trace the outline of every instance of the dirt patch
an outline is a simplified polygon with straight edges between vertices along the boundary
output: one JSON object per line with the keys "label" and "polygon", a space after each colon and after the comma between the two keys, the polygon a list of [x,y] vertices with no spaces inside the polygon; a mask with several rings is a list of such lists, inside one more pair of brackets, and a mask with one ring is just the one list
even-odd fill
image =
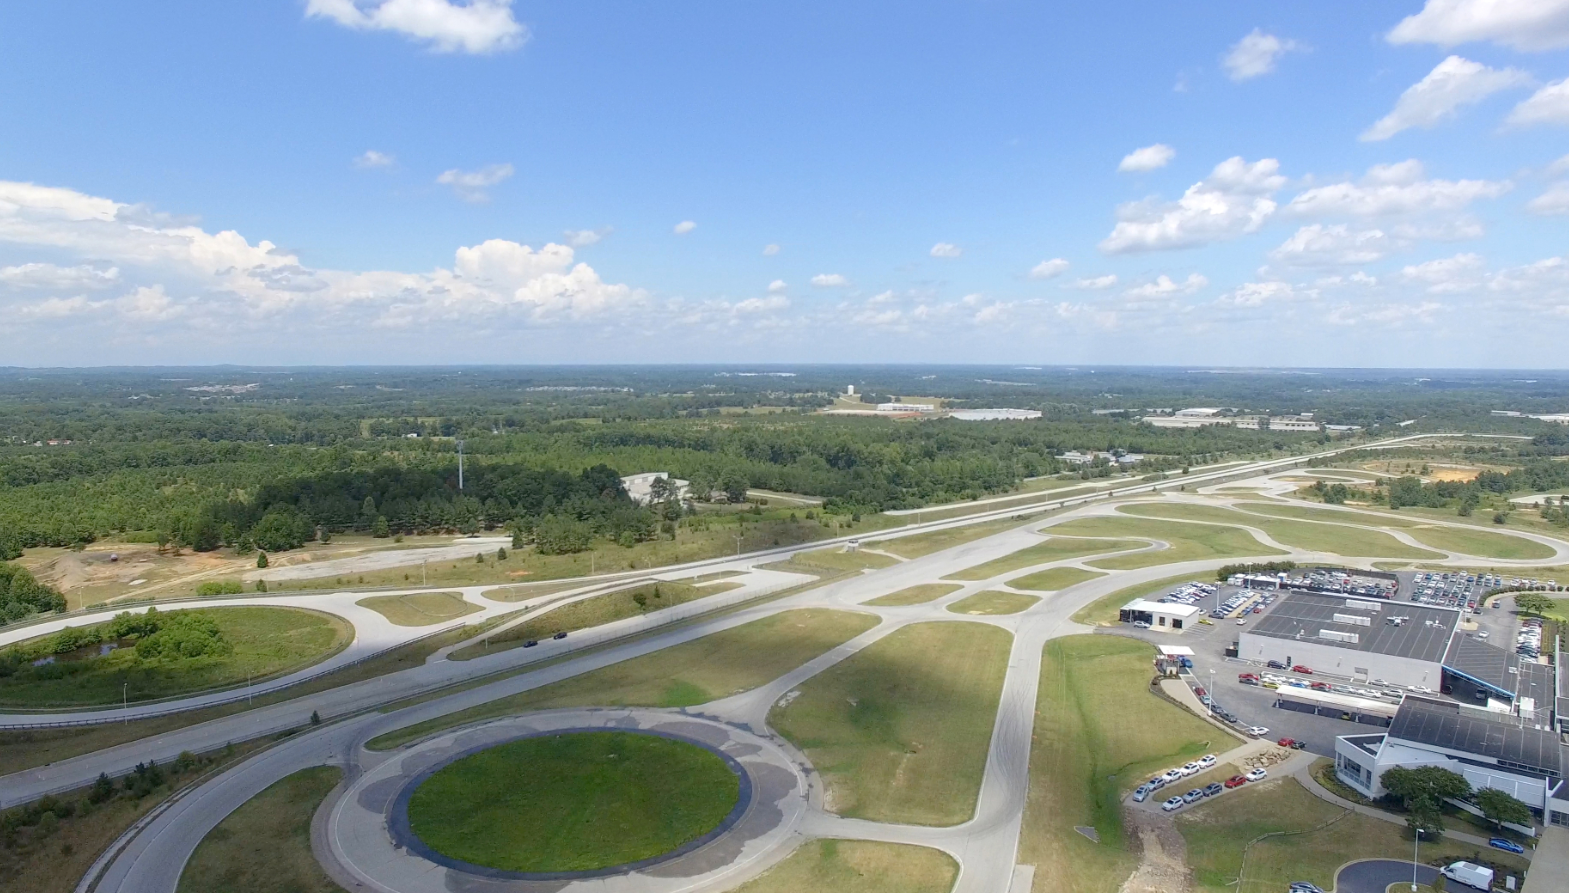
{"label": "dirt patch", "polygon": [[1119,893],[1190,893],[1192,886],[1186,859],[1185,840],[1168,817],[1139,810],[1124,809],[1125,828],[1131,832],[1130,839],[1138,851],[1140,861],[1134,872],[1122,886]]}
{"label": "dirt patch", "polygon": [[1480,474],[1480,469],[1467,467],[1430,467],[1429,477],[1436,481],[1445,482],[1468,482],[1475,479]]}

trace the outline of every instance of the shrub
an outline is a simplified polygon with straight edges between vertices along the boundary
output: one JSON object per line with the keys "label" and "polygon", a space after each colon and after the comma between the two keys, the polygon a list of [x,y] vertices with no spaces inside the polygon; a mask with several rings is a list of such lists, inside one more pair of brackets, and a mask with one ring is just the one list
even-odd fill
{"label": "shrub", "polygon": [[239,594],[243,592],[243,586],[239,580],[220,580],[218,581],[207,581],[200,584],[197,590],[197,595],[202,597],[222,595]]}

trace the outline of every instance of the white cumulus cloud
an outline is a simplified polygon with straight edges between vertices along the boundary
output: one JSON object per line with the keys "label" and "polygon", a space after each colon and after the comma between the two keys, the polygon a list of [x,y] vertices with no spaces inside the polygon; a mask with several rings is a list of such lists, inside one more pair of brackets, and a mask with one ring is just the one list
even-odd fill
{"label": "white cumulus cloud", "polygon": [[1114,287],[1119,281],[1117,274],[1107,274],[1102,276],[1076,279],[1072,284],[1076,288],[1090,290],[1104,290]]}
{"label": "white cumulus cloud", "polygon": [[1301,48],[1294,40],[1285,40],[1256,28],[1231,47],[1223,59],[1223,64],[1230,78],[1234,81],[1240,82],[1273,72],[1280,56]]}
{"label": "white cumulus cloud", "polygon": [[369,169],[389,167],[395,164],[395,159],[392,155],[375,150],[368,150],[353,159],[353,165],[358,168]]}
{"label": "white cumulus cloud", "polygon": [[1494,69],[1452,54],[1442,61],[1420,81],[1403,92],[1392,111],[1363,132],[1359,138],[1364,141],[1381,141],[1409,128],[1429,128],[1455,115],[1457,109],[1464,105],[1474,104],[1500,91],[1529,84],[1531,79],[1525,72],[1512,68]]}
{"label": "white cumulus cloud", "polygon": [[455,194],[467,202],[483,202],[489,199],[489,189],[511,177],[514,173],[514,167],[509,163],[490,165],[471,172],[458,169],[450,169],[437,176],[436,183],[452,188]]}
{"label": "white cumulus cloud", "polygon": [[848,279],[843,275],[836,273],[826,273],[813,276],[810,281],[811,285],[824,288],[831,287],[840,287],[848,284]]}
{"label": "white cumulus cloud", "polygon": [[1271,260],[1291,266],[1303,267],[1370,264],[1383,258],[1391,251],[1391,238],[1380,229],[1352,230],[1345,224],[1328,225],[1313,224],[1303,226],[1270,254]]}
{"label": "white cumulus cloud", "polygon": [[425,43],[437,51],[484,54],[513,49],[527,41],[530,32],[513,17],[510,0],[470,0],[461,3],[450,0],[307,0],[305,16],[325,19],[354,30],[392,31]]}
{"label": "white cumulus cloud", "polygon": [[1192,294],[1208,285],[1208,279],[1201,274],[1193,273],[1180,283],[1173,280],[1165,274],[1159,275],[1155,281],[1128,290],[1123,294],[1127,296],[1145,298]]}
{"label": "white cumulus cloud", "polygon": [[[1550,216],[1569,214],[1569,182],[1559,181],[1550,185],[1543,193],[1529,201],[1526,206],[1528,212],[1539,215]],[[3,271],[0,271],[0,281],[3,281]]]}
{"label": "white cumulus cloud", "polygon": [[929,253],[934,258],[957,258],[963,255],[963,249],[958,246],[951,243],[939,242],[932,246]]}
{"label": "white cumulus cloud", "polygon": [[1175,157],[1176,153],[1173,147],[1160,143],[1137,149],[1123,157],[1118,167],[1118,172],[1146,172],[1164,167]]}
{"label": "white cumulus cloud", "polygon": [[1102,251],[1111,254],[1193,247],[1256,231],[1276,210],[1276,204],[1269,196],[1284,186],[1287,180],[1279,174],[1279,161],[1269,158],[1250,163],[1238,156],[1217,164],[1209,177],[1191,186],[1175,204],[1147,201],[1125,204],[1118,209],[1119,222],[1099,246]]}
{"label": "white cumulus cloud", "polygon": [[609,226],[596,229],[564,230],[563,237],[567,244],[575,248],[587,247],[599,243],[614,230]]}
{"label": "white cumulus cloud", "polygon": [[697,224],[693,221],[689,220],[685,220],[678,223],[672,228],[672,232],[677,235],[685,235],[690,233],[697,228]]}
{"label": "white cumulus cloud", "polygon": [[1551,50],[1569,46],[1569,0],[1428,0],[1422,10],[1402,20],[1387,36],[1389,42],[1397,44],[1423,43],[1449,47],[1471,42],[1486,41],[1525,51]]}
{"label": "white cumulus cloud", "polygon": [[1513,188],[1509,181],[1423,179],[1425,172],[1420,162],[1411,160],[1391,165],[1376,165],[1358,182],[1345,182],[1310,188],[1295,196],[1287,206],[1286,211],[1297,215],[1366,217],[1391,215],[1403,215],[1461,210],[1475,201],[1499,197]]}
{"label": "white cumulus cloud", "polygon": [[767,290],[770,294],[776,294],[784,292],[788,287],[786,281],[779,279],[775,279],[768,285]]}
{"label": "white cumulus cloud", "polygon": [[1037,280],[1044,280],[1053,278],[1065,272],[1070,266],[1069,262],[1062,258],[1055,258],[1044,260],[1032,268],[1029,273],[1029,278]]}
{"label": "white cumulus cloud", "polygon": [[1527,126],[1539,124],[1562,125],[1569,124],[1569,78],[1544,85],[1530,97],[1518,104],[1511,112],[1506,121],[1509,125],[1520,126]]}
{"label": "white cumulus cloud", "polygon": [[64,267],[49,263],[26,263],[14,266],[0,267],[0,287],[13,289],[94,290],[111,288],[120,282],[120,271],[113,267],[101,269],[90,264],[84,264]]}
{"label": "white cumulus cloud", "polygon": [[1445,293],[1468,291],[1482,284],[1483,259],[1475,253],[1464,253],[1449,257],[1403,267],[1400,275],[1404,281],[1425,285],[1428,292]]}

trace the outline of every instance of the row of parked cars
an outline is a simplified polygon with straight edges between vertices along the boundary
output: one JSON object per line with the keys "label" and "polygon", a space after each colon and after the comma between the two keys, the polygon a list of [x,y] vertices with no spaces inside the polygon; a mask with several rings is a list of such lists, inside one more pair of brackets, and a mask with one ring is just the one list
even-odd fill
{"label": "row of parked cars", "polygon": [[[1218,608],[1211,611],[1209,616],[1215,619],[1223,619],[1242,608],[1251,599],[1259,594],[1250,590],[1245,590],[1237,593],[1227,600]],[[1260,602],[1252,607],[1248,613],[1260,613],[1278,597],[1276,594],[1268,594],[1263,596]]]}
{"label": "row of parked cars", "polygon": [[1332,569],[1315,569],[1288,577],[1285,585],[1311,591],[1386,599],[1394,599],[1398,586],[1394,581],[1368,577]]}
{"label": "row of parked cars", "polygon": [[1214,596],[1218,587],[1213,584],[1194,581],[1186,583],[1159,599],[1160,602],[1191,605],[1208,597]]}
{"label": "row of parked cars", "polygon": [[1539,657],[1542,643],[1542,621],[1537,619],[1527,619],[1522,622],[1522,627],[1517,637],[1517,653],[1533,660]]}
{"label": "row of parked cars", "polygon": [[1411,600],[1417,603],[1442,607],[1458,608],[1480,614],[1479,600],[1484,592],[1495,585],[1496,577],[1490,574],[1480,576],[1458,572],[1426,572],[1417,574],[1414,580]]}
{"label": "row of parked cars", "polygon": [[[1235,775],[1223,782],[1214,782],[1202,788],[1193,788],[1183,794],[1170,797],[1162,803],[1162,810],[1170,812],[1244,785],[1250,782],[1260,781],[1267,777],[1267,769],[1256,768],[1243,775]],[[1134,800],[1140,803],[1164,784],[1157,785],[1158,777],[1135,791]]]}

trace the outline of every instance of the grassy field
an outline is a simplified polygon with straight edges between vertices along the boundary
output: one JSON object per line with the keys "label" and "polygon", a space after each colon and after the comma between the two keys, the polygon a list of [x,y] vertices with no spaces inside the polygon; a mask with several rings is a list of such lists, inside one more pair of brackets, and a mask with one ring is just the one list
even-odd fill
{"label": "grassy field", "polygon": [[870,614],[822,609],[804,609],[784,612],[546,686],[388,733],[369,742],[372,749],[390,749],[440,730],[480,720],[538,710],[575,706],[620,706],[687,707],[758,687],[877,625],[879,619]]}
{"label": "grassy field", "polygon": [[964,569],[943,578],[970,581],[988,579],[1027,567],[1082,556],[1137,548],[1147,545],[1141,541],[1088,539],[1058,536],[1051,536],[1044,541],[991,561]]}
{"label": "grassy field", "polygon": [[290,608],[248,606],[191,610],[211,618],[233,650],[227,655],[151,661],[139,659],[134,648],[122,648],[105,655],[80,659],[85,668],[56,678],[42,677],[38,670],[26,668],[9,677],[0,678],[0,706],[24,708],[82,707],[149,700],[239,685],[287,673],[315,664],[346,646],[353,639],[353,628],[344,620],[324,613]]}
{"label": "grassy field", "polygon": [[797,696],[770,712],[770,724],[807,753],[825,781],[827,807],[838,814],[877,821],[949,826],[969,819],[974,812],[1012,638],[1007,632],[987,625],[968,623],[923,623],[902,628],[803,684]]}
{"label": "grassy field", "polygon": [[678,605],[735,588],[740,584],[720,583],[697,587],[682,583],[661,582],[646,584],[590,597],[563,605],[537,617],[498,633],[486,642],[453,651],[449,656],[452,660],[467,660],[500,650],[521,647],[526,641],[547,639],[559,631],[572,632]]}
{"label": "grassy field", "polygon": [[959,590],[962,586],[955,584],[934,584],[921,584],[869,600],[863,604],[875,606],[906,606],[926,603]]}
{"label": "grassy field", "polygon": [[590,580],[564,580],[551,583],[523,584],[495,587],[484,592],[485,597],[494,601],[507,602],[525,601],[576,588],[592,585]]}
{"label": "grassy field", "polygon": [[1100,626],[1112,626],[1118,623],[1119,609],[1134,598],[1156,594],[1185,582],[1196,580],[1207,580],[1214,575],[1194,575],[1190,574],[1171,577],[1156,581],[1136,584],[1116,591],[1100,598],[1076,612],[1071,619],[1077,623]]}
{"label": "grassy field", "polygon": [[1007,518],[892,539],[875,543],[874,547],[907,558],[918,558],[1023,525],[1025,521]]}
{"label": "grassy field", "polygon": [[1119,511],[1144,517],[1179,519],[1251,526],[1260,529],[1277,541],[1288,546],[1341,555],[1416,559],[1440,557],[1433,553],[1404,544],[1384,533],[1337,524],[1333,525],[1264,518],[1216,506],[1198,506],[1183,504],[1143,504],[1126,506]]}
{"label": "grassy field", "polygon": [[[1280,778],[1249,789],[1240,796],[1230,796],[1189,809],[1175,821],[1187,844],[1187,856],[1198,890],[1239,893],[1275,893],[1296,880],[1307,880],[1329,890],[1337,867],[1351,860],[1370,858],[1410,859],[1412,843],[1404,826],[1349,813],[1312,795],[1292,778]],[[1458,859],[1488,862],[1511,868],[1518,876],[1525,863],[1514,856],[1448,840],[1422,844],[1420,856],[1423,862],[1443,864]],[[1262,834],[1301,831],[1259,842],[1249,850],[1242,884],[1236,884],[1245,844]]]}
{"label": "grassy field", "polygon": [[834,574],[857,573],[864,569],[879,569],[897,564],[898,560],[885,555],[862,551],[848,552],[839,547],[797,554],[784,561],[761,565],[766,569],[812,574],[822,576]]}
{"label": "grassy field", "polygon": [[209,832],[196,849],[182,872],[176,893],[340,893],[341,888],[328,877],[313,856],[310,843],[310,827],[313,814],[342,777],[341,769],[323,766],[301,770],[277,782],[233,812]]}
{"label": "grassy field", "polygon": [[1287,519],[1311,521],[1325,521],[1344,524],[1359,524],[1397,529],[1416,527],[1419,522],[1385,512],[1373,514],[1339,511],[1303,505],[1255,502],[1246,502],[1239,505],[1247,511]]}
{"label": "grassy field", "polygon": [[[1208,752],[1220,753],[1239,743],[1224,732],[1148,692],[1153,650],[1148,644],[1112,636],[1073,636],[1051,640],[1044,651],[1030,763],[1030,784],[1018,861],[1036,866],[1036,889],[1082,893],[1112,893],[1126,880],[1137,862],[1121,823],[1120,797],[1154,773]],[[1101,842],[1096,845],[1073,829],[1077,825],[1095,827]]]}
{"label": "grassy field", "polygon": [[947,607],[950,612],[961,614],[1002,615],[1010,615],[1022,612],[1040,601],[1039,597],[994,590],[986,590],[966,597]]}
{"label": "grassy field", "polygon": [[123,723],[111,723],[77,727],[0,732],[0,775],[27,769],[242,712],[421,665],[432,652],[476,634],[476,627],[470,626],[409,644],[348,668],[279,691],[256,697],[250,704],[244,701],[199,710]]}
{"label": "grassy field", "polygon": [[510,871],[555,872],[595,870],[630,863],[667,853],[713,830],[737,804],[740,778],[717,754],[692,744],[647,734],[618,731],[594,731],[529,738],[496,746],[462,758],[436,771],[415,790],[407,806],[411,830],[428,846],[445,855],[471,863]]}
{"label": "grassy field", "polygon": [[1522,538],[1484,531],[1453,527],[1435,526],[1414,527],[1409,532],[1412,537],[1435,548],[1488,558],[1511,560],[1537,560],[1551,558],[1555,552],[1547,545]]}
{"label": "grassy field", "polygon": [[948,893],[957,879],[958,867],[954,860],[942,851],[924,847],[849,840],[812,840],[804,843],[793,853],[760,877],[737,888],[734,893],[892,893]]}
{"label": "grassy field", "polygon": [[1008,581],[1009,585],[1016,588],[1043,591],[1057,591],[1105,575],[1073,567],[1062,567],[1049,569]]}
{"label": "grassy field", "polygon": [[483,610],[480,606],[464,600],[458,592],[436,592],[389,596],[377,596],[360,600],[356,604],[381,614],[395,625],[409,627],[432,625]]}
{"label": "grassy field", "polygon": [[[424,568],[429,586],[455,586],[560,579],[602,573],[655,568],[736,554],[736,532],[743,531],[742,551],[801,544],[858,532],[869,533],[903,524],[902,520],[880,515],[865,515],[860,522],[826,526],[822,521],[799,518],[802,507],[768,508],[760,516],[747,515],[742,527],[727,519],[706,520],[701,527],[683,526],[674,540],[662,538],[625,547],[597,540],[589,551],[564,555],[540,555],[528,549],[509,552],[508,559],[498,560],[495,546],[475,547],[483,562],[471,558],[430,563]],[[421,581],[422,568],[418,565],[350,575],[333,575],[269,585],[272,591],[320,588],[333,585],[400,586]],[[798,521],[788,520],[796,512]]]}
{"label": "grassy field", "polygon": [[1050,529],[1063,535],[1146,538],[1167,541],[1171,548],[1154,552],[1100,559],[1089,563],[1093,567],[1111,570],[1133,569],[1198,559],[1277,555],[1282,553],[1259,542],[1246,532],[1233,528],[1169,522],[1130,517],[1097,517],[1074,520]]}

